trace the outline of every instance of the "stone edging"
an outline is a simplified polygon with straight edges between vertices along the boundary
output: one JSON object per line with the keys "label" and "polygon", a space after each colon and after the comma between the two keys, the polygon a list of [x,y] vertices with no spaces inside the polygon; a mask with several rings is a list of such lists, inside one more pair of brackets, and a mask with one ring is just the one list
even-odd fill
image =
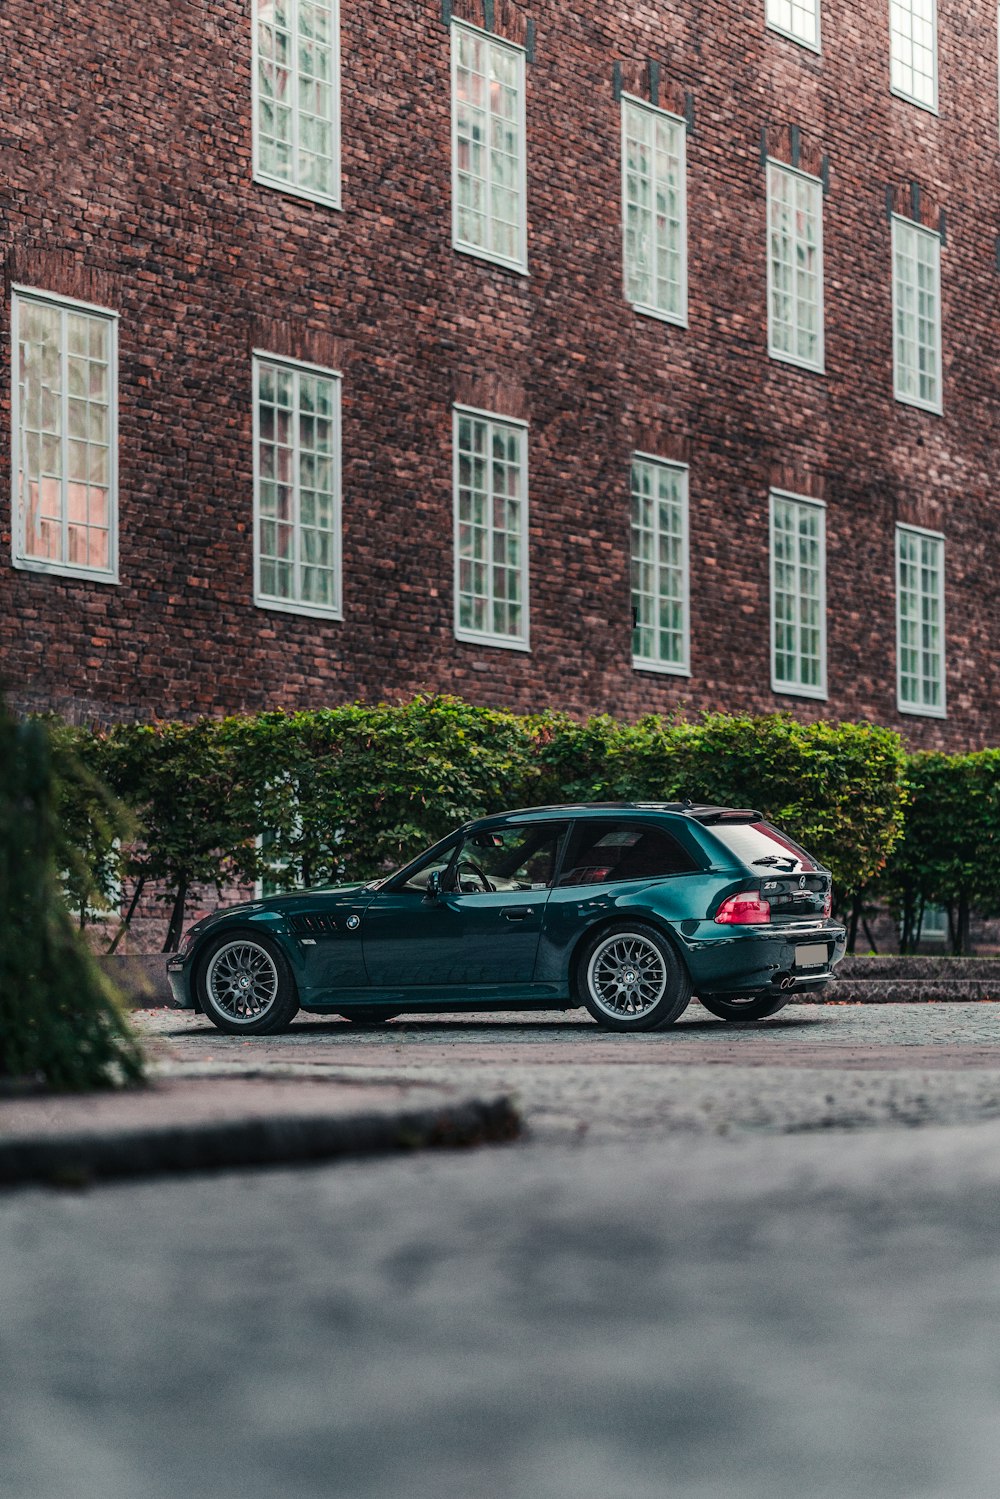
{"label": "stone edging", "polygon": [[283,1115],[119,1131],[68,1133],[57,1137],[40,1135],[0,1140],[0,1186],[37,1182],[74,1187],[102,1178],[290,1164],[430,1148],[448,1148],[514,1140],[521,1134],[522,1122],[511,1100],[506,1096],[487,1101],[475,1099],[452,1105],[393,1113],[310,1117]]}

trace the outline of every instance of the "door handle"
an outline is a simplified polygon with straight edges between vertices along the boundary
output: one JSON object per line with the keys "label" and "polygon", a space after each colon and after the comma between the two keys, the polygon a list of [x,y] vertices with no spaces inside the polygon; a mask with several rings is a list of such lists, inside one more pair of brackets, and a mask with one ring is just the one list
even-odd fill
{"label": "door handle", "polygon": [[520,921],[532,916],[534,914],[532,908],[514,907],[509,908],[503,908],[502,913],[503,917],[510,921]]}

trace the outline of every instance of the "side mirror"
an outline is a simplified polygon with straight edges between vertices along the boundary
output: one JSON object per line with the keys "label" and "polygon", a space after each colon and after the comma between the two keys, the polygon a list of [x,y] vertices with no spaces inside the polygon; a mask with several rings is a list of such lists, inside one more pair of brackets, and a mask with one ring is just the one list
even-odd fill
{"label": "side mirror", "polygon": [[427,899],[435,900],[439,897],[441,890],[441,874],[440,870],[433,870],[429,875],[425,887]]}

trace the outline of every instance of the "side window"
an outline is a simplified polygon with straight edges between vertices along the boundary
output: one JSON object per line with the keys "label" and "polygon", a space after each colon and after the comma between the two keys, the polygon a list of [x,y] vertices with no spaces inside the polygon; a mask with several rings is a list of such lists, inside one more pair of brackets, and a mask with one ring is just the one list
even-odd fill
{"label": "side window", "polygon": [[431,875],[435,872],[443,877],[452,860],[455,845],[453,840],[447,847],[436,846],[416,865],[411,870],[404,884],[392,887],[396,890],[411,893],[426,894],[427,885]]}
{"label": "side window", "polygon": [[455,893],[467,894],[548,889],[552,885],[560,843],[567,828],[567,823],[544,823],[525,827],[503,828],[473,833],[464,840],[451,867],[449,884]]}
{"label": "side window", "polygon": [[697,867],[693,859],[671,834],[664,829],[646,824],[599,823],[579,823],[573,834],[559,881],[560,887],[608,883],[621,880],[661,877],[690,872]]}

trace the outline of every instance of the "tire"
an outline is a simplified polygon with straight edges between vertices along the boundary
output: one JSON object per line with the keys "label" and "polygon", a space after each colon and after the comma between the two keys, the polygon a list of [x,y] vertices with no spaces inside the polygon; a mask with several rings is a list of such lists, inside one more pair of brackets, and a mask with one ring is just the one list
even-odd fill
{"label": "tire", "polygon": [[400,1012],[373,1006],[359,1006],[346,1011],[336,1012],[345,1020],[357,1025],[366,1026],[373,1026],[380,1025],[396,1017]]}
{"label": "tire", "polygon": [[738,996],[727,998],[709,994],[699,996],[700,1003],[713,1014],[722,1019],[732,1023],[746,1023],[768,1018],[776,1014],[789,1003],[789,996],[783,994],[776,996],[769,994],[751,994],[742,998]]}
{"label": "tire", "polygon": [[203,1011],[216,1027],[225,1032],[246,1035],[271,1035],[286,1030],[299,1009],[298,995],[292,970],[279,945],[266,935],[253,933],[227,933],[210,942],[199,959],[196,974],[197,992]]}
{"label": "tire", "polygon": [[579,999],[601,1026],[620,1032],[645,1032],[673,1023],[685,1010],[691,998],[691,983],[685,967],[667,940],[652,926],[638,920],[606,928],[587,941],[577,962],[575,985]]}

